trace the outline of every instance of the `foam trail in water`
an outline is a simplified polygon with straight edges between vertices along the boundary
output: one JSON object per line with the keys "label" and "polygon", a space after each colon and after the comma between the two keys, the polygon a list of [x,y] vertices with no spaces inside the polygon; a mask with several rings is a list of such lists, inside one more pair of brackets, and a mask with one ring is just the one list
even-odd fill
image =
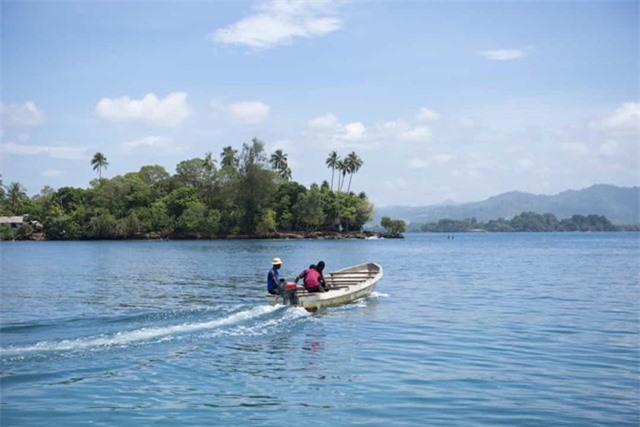
{"label": "foam trail in water", "polygon": [[216,328],[237,323],[275,311],[280,307],[272,306],[261,306],[252,309],[236,313],[224,318],[205,322],[186,324],[171,326],[138,329],[133,331],[119,332],[113,335],[101,337],[95,337],[72,340],[65,340],[58,342],[40,342],[34,345],[21,347],[12,347],[5,349],[0,349],[0,354],[7,356],[30,352],[43,351],[68,351],[105,346],[115,346],[124,345],[136,342],[149,340],[166,336]]}
{"label": "foam trail in water", "polygon": [[[214,335],[239,336],[257,336],[272,333],[276,330],[280,331],[296,327],[296,321],[302,318],[314,321],[312,314],[302,307],[287,307],[281,316],[268,318],[258,323],[253,323],[246,325],[239,325],[235,327],[218,331]],[[276,307],[285,308],[283,304]]]}
{"label": "foam trail in water", "polygon": [[385,293],[382,293],[377,291],[373,291],[370,296],[370,297],[379,298],[385,298],[390,297],[390,295]]}

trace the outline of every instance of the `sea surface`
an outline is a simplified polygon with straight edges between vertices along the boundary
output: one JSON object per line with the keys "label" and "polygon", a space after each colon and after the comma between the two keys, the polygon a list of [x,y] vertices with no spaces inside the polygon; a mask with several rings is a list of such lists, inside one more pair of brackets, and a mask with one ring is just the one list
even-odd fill
{"label": "sea surface", "polygon": [[[640,425],[640,233],[506,233],[502,234],[407,234],[405,239],[321,241],[254,240],[236,241],[14,242],[0,242],[0,426],[347,426],[541,426]],[[273,257],[283,258],[281,274],[290,279],[310,264],[324,259],[329,271],[371,260],[382,265],[385,273],[372,296],[345,306],[309,313],[299,308],[267,305],[264,297],[267,272]]]}

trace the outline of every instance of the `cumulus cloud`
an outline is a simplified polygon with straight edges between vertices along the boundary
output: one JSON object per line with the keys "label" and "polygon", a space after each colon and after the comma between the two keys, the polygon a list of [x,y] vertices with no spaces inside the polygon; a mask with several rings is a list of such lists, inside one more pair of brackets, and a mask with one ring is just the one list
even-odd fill
{"label": "cumulus cloud", "polygon": [[327,115],[320,116],[309,120],[308,125],[310,128],[321,129],[334,129],[339,125],[338,118],[333,114],[325,114]]}
{"label": "cumulus cloud", "polygon": [[331,147],[340,147],[348,145],[371,149],[397,143],[430,143],[433,139],[433,130],[423,121],[433,121],[438,119],[438,114],[428,108],[422,107],[412,120],[394,120],[375,124],[369,128],[362,122],[358,121],[343,124],[335,114],[330,113],[310,119],[307,123],[308,128],[317,134],[318,139],[331,141]]}
{"label": "cumulus cloud", "polygon": [[427,141],[431,140],[432,136],[431,130],[425,126],[418,126],[412,127],[402,131],[398,134],[398,138],[403,141],[418,142],[423,141]]}
{"label": "cumulus cloud", "polygon": [[425,107],[422,107],[419,111],[417,117],[418,121],[433,121],[438,119],[439,115],[435,112],[432,110]]}
{"label": "cumulus cloud", "polygon": [[270,106],[264,102],[257,100],[247,100],[228,103],[221,99],[214,99],[210,101],[210,112],[212,117],[229,121],[235,124],[246,125],[256,125],[264,122],[269,118],[271,110]]}
{"label": "cumulus cloud", "polygon": [[381,128],[386,137],[389,138],[401,141],[410,142],[428,142],[432,140],[433,135],[431,129],[425,125],[421,125],[415,126],[403,120],[398,120],[394,121],[390,121],[382,124]]}
{"label": "cumulus cloud", "polygon": [[228,112],[232,121],[239,124],[258,124],[267,120],[269,116],[271,108],[270,106],[260,101],[241,101],[228,105]]}
{"label": "cumulus cloud", "polygon": [[527,51],[524,49],[497,49],[493,50],[484,50],[477,52],[487,60],[494,61],[505,61],[518,59],[523,57],[527,55]]}
{"label": "cumulus cloud", "polygon": [[46,120],[45,113],[32,101],[27,101],[21,104],[8,104],[0,103],[0,120],[4,126],[17,127],[29,127],[38,126],[44,124]]}
{"label": "cumulus cloud", "polygon": [[622,132],[636,132],[640,131],[640,103],[632,102],[626,102],[602,120],[592,123],[592,127],[601,128],[606,130]]}
{"label": "cumulus cloud", "polygon": [[330,113],[310,119],[307,123],[308,128],[312,131],[317,133],[317,137],[321,139],[330,141],[330,146],[335,147],[342,147],[346,145],[355,145],[359,142],[367,140],[367,128],[362,122],[358,121],[343,124],[339,121],[338,117]]}
{"label": "cumulus cloud", "polygon": [[67,145],[42,145],[20,144],[12,142],[0,144],[0,152],[8,154],[32,156],[35,155],[42,155],[58,159],[67,159],[76,160],[85,158],[88,156],[86,148]]}
{"label": "cumulus cloud", "polygon": [[149,93],[143,99],[132,99],[127,96],[119,98],[104,98],[100,99],[96,106],[96,112],[99,117],[106,120],[114,122],[131,123],[140,123],[153,126],[170,127],[180,127],[191,114],[191,108],[187,102],[187,94],[183,92],[173,92],[162,99],[153,93]]}
{"label": "cumulus cloud", "polygon": [[356,141],[361,139],[365,136],[366,128],[363,123],[359,122],[353,122],[345,125],[343,132],[340,136],[343,139],[349,141]]}
{"label": "cumulus cloud", "polygon": [[323,36],[340,29],[342,24],[336,13],[335,3],[330,1],[314,0],[273,0],[263,2],[258,5],[254,14],[248,16],[233,24],[217,30],[209,36],[211,40],[221,44],[242,45],[254,48],[268,48],[291,43],[293,39],[298,37],[309,38]]}
{"label": "cumulus cloud", "polygon": [[156,154],[163,155],[167,155],[178,154],[182,152],[182,149],[174,144],[171,138],[168,138],[160,136],[148,136],[140,139],[128,141],[121,144],[121,150],[126,153],[134,151],[151,151]]}

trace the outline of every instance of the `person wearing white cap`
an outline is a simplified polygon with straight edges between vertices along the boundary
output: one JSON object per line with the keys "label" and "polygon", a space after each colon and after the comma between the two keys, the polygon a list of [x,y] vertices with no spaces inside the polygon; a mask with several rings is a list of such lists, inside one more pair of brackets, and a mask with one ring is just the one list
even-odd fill
{"label": "person wearing white cap", "polygon": [[[272,259],[272,268],[269,270],[267,278],[267,289],[268,293],[277,295],[281,295],[284,285],[281,281],[279,275],[279,270],[282,264],[282,262],[280,258],[277,257]],[[284,279],[281,280],[284,282]]]}

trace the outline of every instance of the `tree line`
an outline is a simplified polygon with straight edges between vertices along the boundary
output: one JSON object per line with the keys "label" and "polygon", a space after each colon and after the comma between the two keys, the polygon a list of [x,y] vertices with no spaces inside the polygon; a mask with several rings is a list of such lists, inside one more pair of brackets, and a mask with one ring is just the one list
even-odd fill
{"label": "tree line", "polygon": [[[251,143],[244,143],[239,151],[231,146],[223,148],[218,161],[209,151],[204,157],[185,160],[177,164],[175,174],[171,175],[160,165],[143,166],[139,171],[104,179],[101,172],[110,165],[103,153],[96,153],[90,163],[99,176],[86,188],[63,187],[56,190],[47,186],[36,196],[29,198],[21,184],[13,182],[5,188],[0,180],[0,216],[28,214],[28,222],[19,232],[18,238],[28,236],[40,226],[45,239],[55,240],[155,238],[211,238],[233,236],[268,236],[278,232],[359,231],[372,217],[373,207],[364,192],[357,194],[350,191],[352,177],[364,164],[357,154],[351,153],[339,165],[337,153],[331,152],[326,162],[334,175],[336,169],[342,177],[336,189],[325,180],[321,185],[313,184],[308,188],[292,180],[286,154],[279,150],[268,156],[261,141],[254,137]],[[0,229],[0,238],[15,237],[16,232],[3,225]],[[342,189],[348,175],[349,181],[346,191]]]}
{"label": "tree line", "polygon": [[524,212],[509,220],[502,218],[485,222],[479,221],[474,218],[459,220],[447,219],[421,224],[411,224],[410,231],[435,232],[463,232],[476,231],[499,232],[560,232],[583,231],[640,231],[640,226],[618,226],[611,223],[605,216],[595,215],[574,215],[569,218],[558,220],[552,213],[540,214],[533,212]]}

